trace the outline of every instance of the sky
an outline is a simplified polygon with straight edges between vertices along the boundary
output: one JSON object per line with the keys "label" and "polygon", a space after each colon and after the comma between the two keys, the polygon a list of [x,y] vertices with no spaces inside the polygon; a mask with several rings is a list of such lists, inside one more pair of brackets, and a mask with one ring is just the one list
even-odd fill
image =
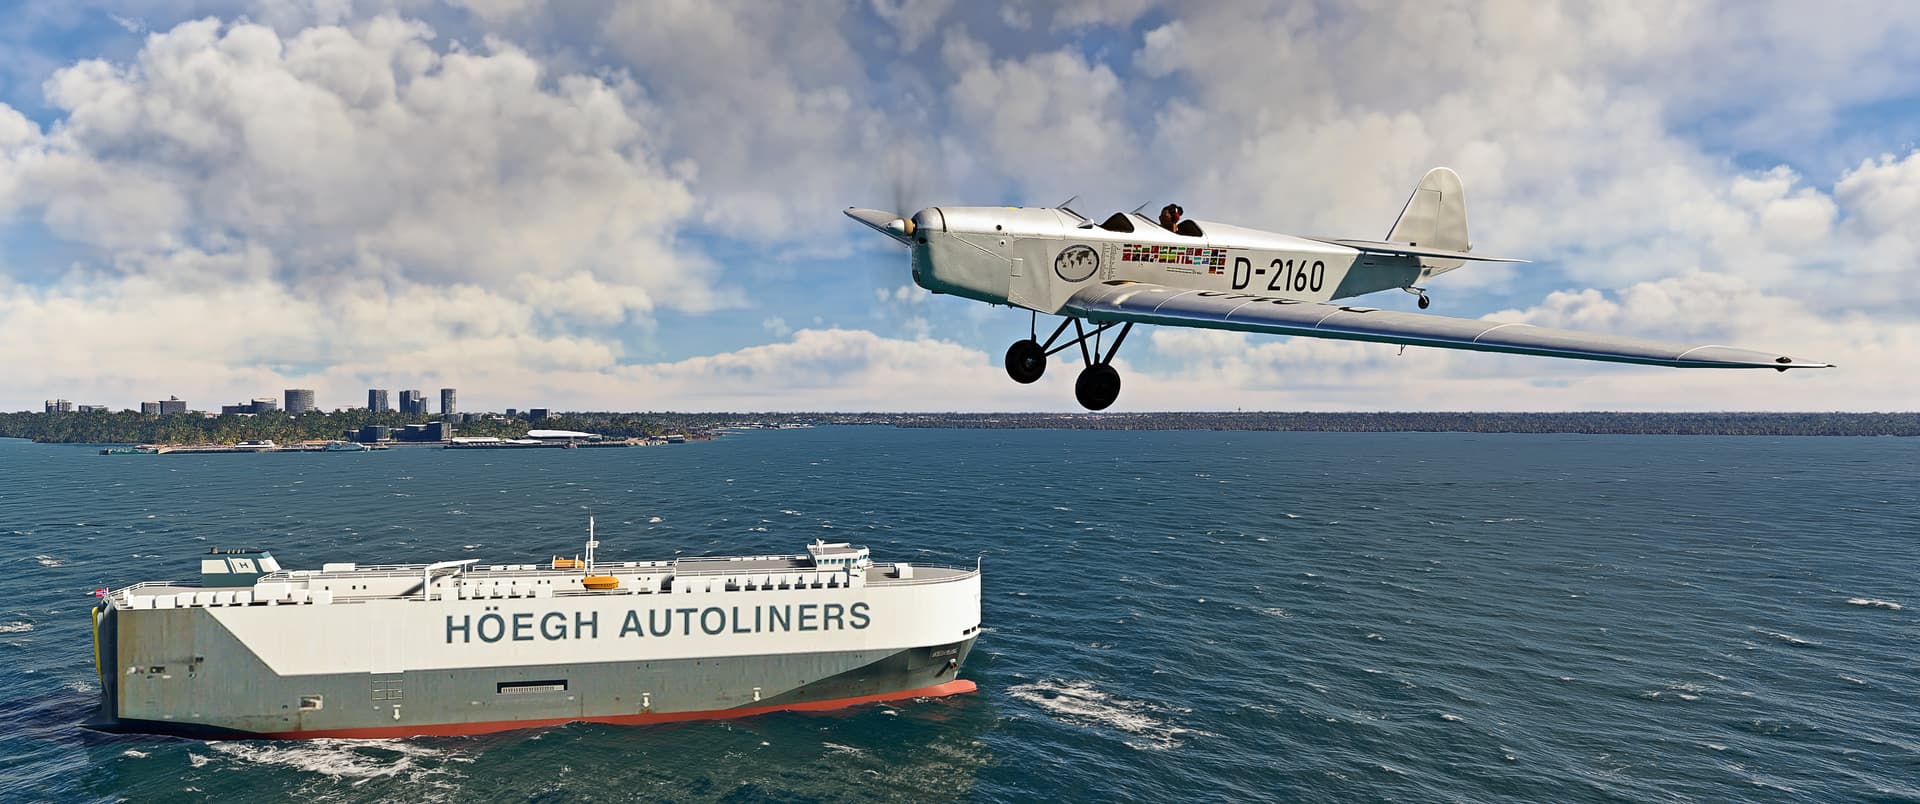
{"label": "sky", "polygon": [[[1114,410],[1914,410],[1920,381],[1920,4],[1891,2],[1260,2],[812,0],[803,3],[568,0],[14,0],[0,39],[0,410],[37,409],[49,397],[122,408],[177,395],[198,410],[310,387],[322,408],[364,405],[367,389],[458,389],[463,410],[1074,411],[1072,362],[1027,387],[1006,379],[1000,356],[1029,330],[1027,313],[929,294],[911,284],[905,250],[840,215],[845,206],[1073,205],[1090,216],[1177,200],[1195,218],[1311,235],[1380,238],[1425,170],[1446,164],[1464,177],[1474,249],[1533,262],[1471,265],[1430,282],[1431,313],[1770,350],[1839,367],[1795,372],[1680,370],[1169,328],[1134,333],[1116,362],[1125,384]],[[1411,294],[1363,296],[1366,305],[1413,310]]]}

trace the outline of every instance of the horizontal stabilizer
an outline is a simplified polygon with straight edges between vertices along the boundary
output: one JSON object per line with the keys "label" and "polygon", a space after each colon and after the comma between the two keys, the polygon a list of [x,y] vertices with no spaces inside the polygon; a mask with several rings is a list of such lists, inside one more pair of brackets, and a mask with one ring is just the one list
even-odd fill
{"label": "horizontal stabilizer", "polygon": [[1322,242],[1344,246],[1368,253],[1390,255],[1473,261],[1512,263],[1525,263],[1529,260],[1473,254],[1466,252],[1412,246],[1406,243],[1350,239],[1333,239],[1315,238]]}
{"label": "horizontal stabilizer", "polygon": [[1519,354],[1687,368],[1826,368],[1830,364],[1799,360],[1773,353],[1716,345],[1692,345],[1472,319],[1465,319],[1223,291],[1203,291],[1132,282],[1110,282],[1082,287],[1063,305],[1062,314],[1086,317],[1096,321],[1120,321]]}
{"label": "horizontal stabilizer", "polygon": [[843,214],[903,244],[911,244],[911,239],[906,230],[904,217],[897,214],[856,207],[848,207]]}

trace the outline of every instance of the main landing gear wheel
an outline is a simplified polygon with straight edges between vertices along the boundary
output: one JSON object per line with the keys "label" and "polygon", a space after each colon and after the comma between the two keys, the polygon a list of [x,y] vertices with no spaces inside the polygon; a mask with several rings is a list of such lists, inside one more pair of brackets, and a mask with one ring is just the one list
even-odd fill
{"label": "main landing gear wheel", "polygon": [[[1131,330],[1133,322],[1099,322],[1090,333],[1083,326],[1080,318],[1068,316],[1043,343],[1037,339],[1037,330],[1030,328],[1030,337],[1012,344],[1006,352],[1004,366],[1011,379],[1023,384],[1030,384],[1041,378],[1045,371],[1048,357],[1057,352],[1077,346],[1085,365],[1076,380],[1075,397],[1084,408],[1096,411],[1106,409],[1117,400],[1121,385],[1119,374],[1110,364]],[[1101,334],[1117,327],[1118,331],[1110,347],[1103,351],[1098,340]],[[1076,336],[1063,344],[1055,345],[1071,325]]]}
{"label": "main landing gear wheel", "polygon": [[1075,390],[1076,398],[1085,409],[1096,411],[1105,409],[1116,401],[1121,389],[1121,379],[1116,369],[1104,362],[1084,367],[1076,381]]}
{"label": "main landing gear wheel", "polygon": [[1006,352],[1004,364],[1009,377],[1018,383],[1030,384],[1041,378],[1046,370],[1047,356],[1042,346],[1034,340],[1027,339],[1013,343]]}
{"label": "main landing gear wheel", "polygon": [[1417,306],[1421,309],[1427,309],[1430,305],[1430,298],[1425,294],[1423,293],[1418,296]]}

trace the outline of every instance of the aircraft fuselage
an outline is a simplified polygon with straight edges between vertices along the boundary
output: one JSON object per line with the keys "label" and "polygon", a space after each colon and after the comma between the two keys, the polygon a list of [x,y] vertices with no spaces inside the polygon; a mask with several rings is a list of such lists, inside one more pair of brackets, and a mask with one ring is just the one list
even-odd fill
{"label": "aircraft fuselage", "polygon": [[1327,301],[1411,285],[1435,271],[1415,257],[1373,254],[1331,243],[1213,222],[1195,221],[1201,236],[1174,233],[1141,215],[1126,213],[1092,225],[1056,208],[940,207],[925,209],[913,216],[913,277],[922,288],[995,304],[1009,304],[1049,314],[1056,313],[1074,292],[1087,284],[1115,281],[1134,281],[1195,290],[1230,291],[1306,301]]}

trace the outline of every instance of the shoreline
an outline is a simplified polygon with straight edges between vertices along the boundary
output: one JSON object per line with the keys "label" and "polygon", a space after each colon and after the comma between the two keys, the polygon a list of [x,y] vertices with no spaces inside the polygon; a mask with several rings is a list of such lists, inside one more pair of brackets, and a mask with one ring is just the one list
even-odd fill
{"label": "shoreline", "polygon": [[[1533,413],[1519,412],[1144,412],[1126,413],[724,413],[565,414],[564,427],[602,434],[610,443],[635,445],[678,439],[696,440],[723,434],[827,425],[951,429],[1047,429],[1060,430],[1310,432],[1578,434],[1602,435],[1920,436],[1920,413],[1756,412],[1696,412],[1674,413],[1610,412]],[[120,427],[61,426],[51,418],[80,419],[98,414],[28,414],[0,414],[0,437],[22,437],[39,442],[164,448],[168,452],[240,449],[239,441],[275,439],[285,430],[220,428],[233,442],[166,442],[141,436],[161,435],[145,421],[124,421]],[[436,446],[471,449],[510,448],[504,445],[464,443],[464,437],[450,441],[383,443],[394,446]],[[548,445],[514,444],[511,448],[537,448]],[[295,443],[315,444],[311,436]],[[501,442],[517,438],[504,433]]]}

